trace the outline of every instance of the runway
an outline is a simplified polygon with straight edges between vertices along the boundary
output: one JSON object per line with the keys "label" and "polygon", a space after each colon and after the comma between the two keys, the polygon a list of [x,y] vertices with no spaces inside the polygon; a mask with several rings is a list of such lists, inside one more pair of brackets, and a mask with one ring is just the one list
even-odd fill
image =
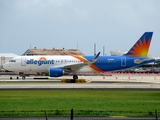
{"label": "runway", "polygon": [[84,79],[86,79],[86,83],[61,83],[61,80],[59,79],[70,79],[73,77],[71,76],[65,76],[57,78],[52,78],[48,77],[48,79],[39,79],[37,78],[44,78],[43,76],[41,77],[36,77],[37,79],[33,79],[35,78],[35,76],[29,77],[26,78],[28,79],[22,80],[21,78],[17,80],[15,75],[11,81],[9,78],[9,76],[0,76],[0,89],[148,89],[160,89],[160,75],[119,75],[115,74],[111,76],[79,76],[79,78]]}

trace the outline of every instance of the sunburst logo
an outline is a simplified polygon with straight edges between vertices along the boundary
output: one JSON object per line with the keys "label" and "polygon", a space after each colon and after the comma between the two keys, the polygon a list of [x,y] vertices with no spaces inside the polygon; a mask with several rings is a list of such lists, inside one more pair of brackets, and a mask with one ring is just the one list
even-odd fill
{"label": "sunburst logo", "polygon": [[47,59],[44,57],[42,57],[38,60],[45,61]]}
{"label": "sunburst logo", "polygon": [[151,40],[150,38],[147,42],[145,37],[143,41],[142,40],[138,40],[140,41],[136,43],[129,52],[132,53],[129,55],[134,56],[141,56],[146,57],[148,53],[149,48]]}
{"label": "sunburst logo", "polygon": [[147,57],[151,41],[153,32],[145,32],[140,38],[128,52],[128,53],[124,55],[135,56]]}

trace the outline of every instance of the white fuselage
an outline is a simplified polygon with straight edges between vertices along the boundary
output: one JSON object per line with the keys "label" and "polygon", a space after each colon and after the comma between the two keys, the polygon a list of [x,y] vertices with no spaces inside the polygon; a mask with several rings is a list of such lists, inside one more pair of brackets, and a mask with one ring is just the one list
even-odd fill
{"label": "white fuselage", "polygon": [[[7,70],[21,72],[48,72],[50,68],[59,68],[63,67],[62,68],[67,65],[72,65],[80,63],[82,63],[84,62],[72,56],[44,56],[46,57],[38,56],[19,56],[14,58],[13,57],[12,61],[9,62],[4,65],[6,66],[2,66]],[[85,67],[82,67],[76,70],[75,72],[91,72],[94,70],[88,66],[83,66]]]}

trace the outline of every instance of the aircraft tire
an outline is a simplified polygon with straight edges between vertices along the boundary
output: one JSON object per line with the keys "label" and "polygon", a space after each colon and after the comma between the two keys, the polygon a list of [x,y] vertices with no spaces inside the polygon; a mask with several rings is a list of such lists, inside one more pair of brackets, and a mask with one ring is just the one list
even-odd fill
{"label": "aircraft tire", "polygon": [[73,75],[73,79],[75,80],[78,79],[78,75]]}
{"label": "aircraft tire", "polygon": [[22,76],[23,81],[25,78],[25,76]]}

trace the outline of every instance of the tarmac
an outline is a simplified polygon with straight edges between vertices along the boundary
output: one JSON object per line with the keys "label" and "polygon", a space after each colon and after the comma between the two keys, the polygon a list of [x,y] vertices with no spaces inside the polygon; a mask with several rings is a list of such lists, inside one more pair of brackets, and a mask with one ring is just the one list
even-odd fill
{"label": "tarmac", "polygon": [[9,80],[10,76],[0,76],[0,89],[158,89],[159,91],[160,87],[160,75],[158,74],[134,74],[114,74],[111,76],[79,76],[79,79],[85,79],[86,83],[62,83],[61,80],[64,79],[72,79],[72,76],[66,76],[55,78],[48,77],[44,76],[32,76],[28,77],[24,80],[20,78],[19,79],[15,78],[18,76],[13,76],[11,80],[10,79]]}

